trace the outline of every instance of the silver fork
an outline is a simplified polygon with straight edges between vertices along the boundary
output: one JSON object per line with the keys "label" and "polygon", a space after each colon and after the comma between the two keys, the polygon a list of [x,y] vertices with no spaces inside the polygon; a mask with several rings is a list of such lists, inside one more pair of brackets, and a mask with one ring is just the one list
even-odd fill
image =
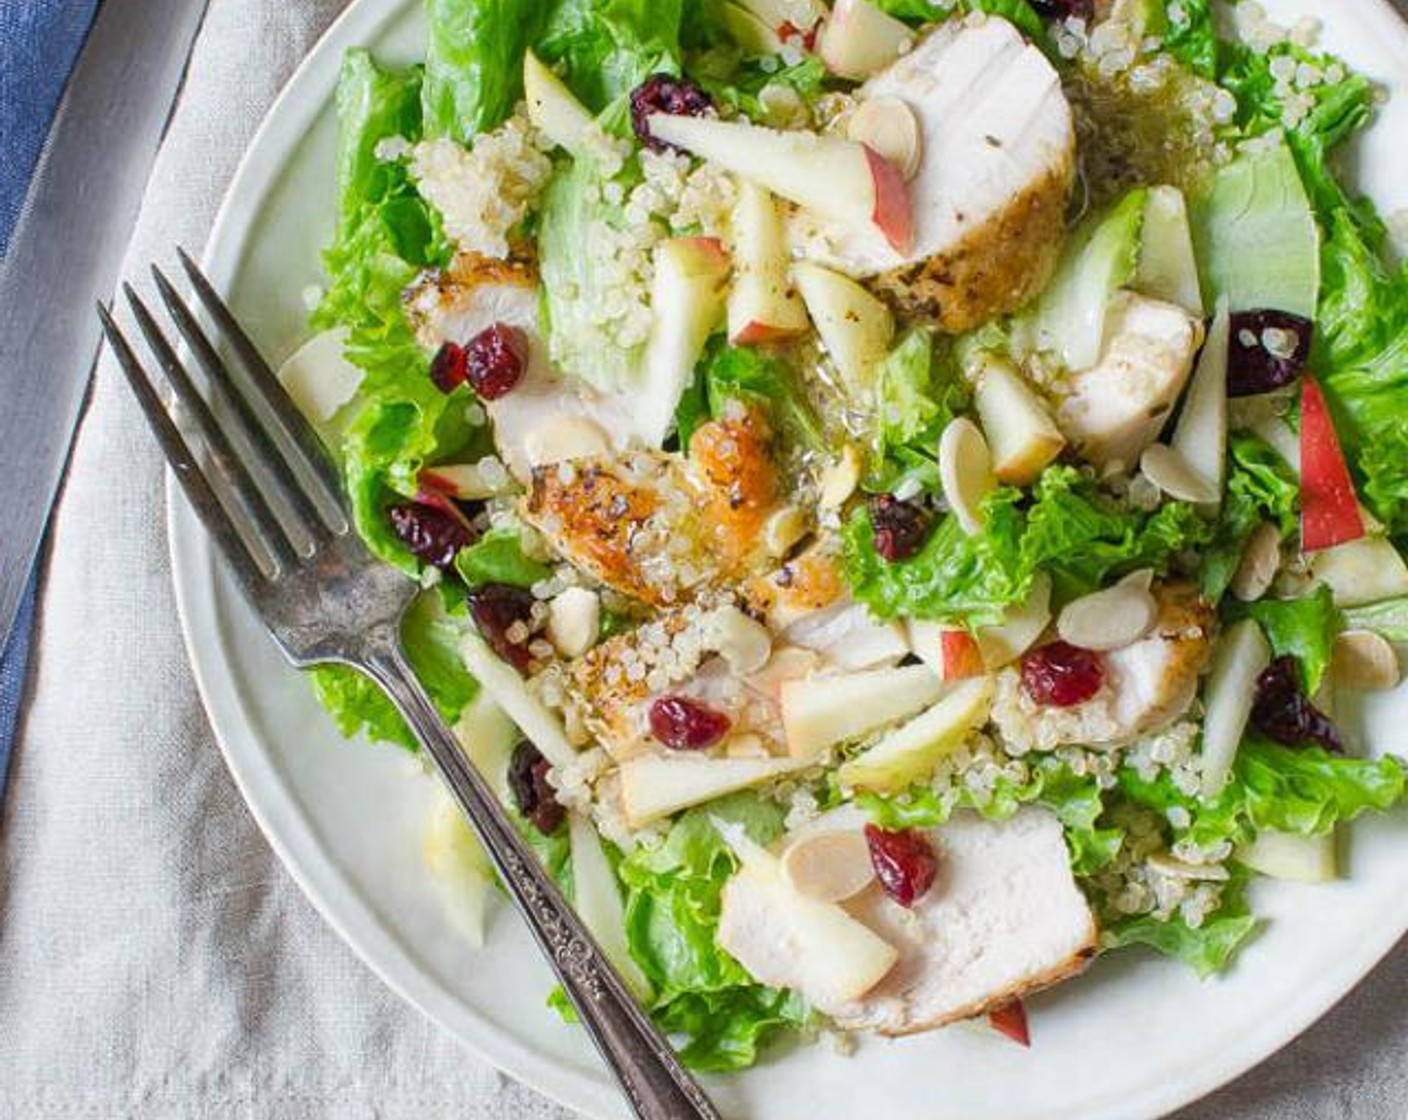
{"label": "silver fork", "polygon": [[[491,790],[463,753],[407,662],[400,640],[400,620],[417,593],[416,583],[372,556],[351,528],[337,471],[322,445],[233,315],[189,257],[179,254],[197,296],[235,360],[236,375],[161,270],[152,268],[157,287],[179,333],[194,356],[220,412],[218,419],[147,307],[128,284],[123,287],[136,321],[200,444],[194,446],[169,414],[160,394],[107,308],[98,307],[105,333],[174,473],[248,598],[288,660],[301,669],[332,662],[357,668],[380,686],[403,715],[455,796],[637,1116],[645,1120],[717,1120],[718,1113],[625,985],[507,817]],[[244,444],[251,462],[235,447]]]}

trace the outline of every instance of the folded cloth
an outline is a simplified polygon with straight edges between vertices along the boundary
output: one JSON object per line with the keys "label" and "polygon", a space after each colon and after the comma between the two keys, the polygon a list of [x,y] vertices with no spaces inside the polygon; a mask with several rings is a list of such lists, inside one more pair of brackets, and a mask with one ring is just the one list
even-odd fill
{"label": "folded cloth", "polygon": [[[226,772],[201,711],[176,625],[164,531],[162,467],[140,416],[109,360],[104,360],[56,523],[36,645],[33,696],[17,748],[0,845],[0,1118],[273,1118],[277,1120],[566,1120],[568,1114],[503,1079],[384,989],[312,910],[263,841]],[[199,249],[234,165],[280,85],[340,5],[333,0],[213,0],[183,98],[157,165],[125,272],[138,278],[153,259],[170,264],[173,244]],[[1405,959],[1401,958],[1283,1058],[1180,1120],[1398,1120],[1408,1113]]]}
{"label": "folded cloth", "polygon": [[[5,256],[48,127],[97,6],[95,0],[0,0],[0,150],[6,157],[0,164],[0,260]],[[34,587],[32,582],[9,635],[0,632],[0,805],[25,680],[33,616]]]}

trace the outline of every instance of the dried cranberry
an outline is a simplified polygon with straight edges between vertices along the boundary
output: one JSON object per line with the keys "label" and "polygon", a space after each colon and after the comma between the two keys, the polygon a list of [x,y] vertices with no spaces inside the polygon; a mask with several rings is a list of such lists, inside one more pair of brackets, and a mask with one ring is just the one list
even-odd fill
{"label": "dried cranberry", "polygon": [[548,761],[530,741],[523,740],[515,749],[511,757],[508,774],[509,786],[517,809],[542,834],[551,835],[559,829],[565,817],[565,810],[557,800],[555,790],[547,778],[551,767]]}
{"label": "dried cranberry", "polygon": [[1328,717],[1311,703],[1300,687],[1296,663],[1292,656],[1283,656],[1274,660],[1258,677],[1250,721],[1253,727],[1269,738],[1288,746],[1300,746],[1314,741],[1333,753],[1343,753],[1343,744],[1337,728]]}
{"label": "dried cranberry", "polygon": [[385,512],[391,529],[412,554],[422,561],[443,569],[450,569],[459,550],[474,543],[475,533],[464,518],[443,508],[420,502],[408,502],[389,506]]}
{"label": "dried cranberry", "polygon": [[478,396],[484,400],[497,400],[513,390],[519,384],[527,367],[529,352],[529,343],[523,330],[498,321],[480,332],[465,347],[467,379]]}
{"label": "dried cranberry", "polygon": [[1029,0],[1032,7],[1042,18],[1055,19],[1074,17],[1090,20],[1094,14],[1094,0]]}
{"label": "dried cranberry", "polygon": [[[510,664],[523,675],[528,675],[532,659],[528,646],[528,634],[535,597],[526,589],[503,583],[486,583],[469,590],[467,601],[470,615],[484,638],[499,657]],[[522,640],[516,641],[510,637],[510,632],[520,625],[522,630]]]}
{"label": "dried cranberry", "polygon": [[673,750],[698,750],[707,748],[720,741],[731,730],[732,722],[727,715],[691,698],[678,695],[668,695],[656,699],[649,709],[649,720],[652,733],[665,746]]}
{"label": "dried cranberry", "polygon": [[465,382],[468,376],[467,354],[464,348],[453,342],[446,341],[431,360],[430,375],[432,381],[441,392],[449,394]]}
{"label": "dried cranberry", "polygon": [[657,72],[630,93],[632,126],[636,135],[646,147],[654,151],[678,150],[672,146],[654,138],[649,131],[648,118],[656,114],[684,116],[701,116],[713,110],[714,103],[707,93],[689,81]]}
{"label": "dried cranberry", "polygon": [[864,830],[872,865],[883,889],[894,901],[907,908],[913,906],[929,892],[936,878],[938,867],[937,855],[931,843],[922,832],[915,830],[889,831],[868,823]]}
{"label": "dried cranberry", "polygon": [[1313,325],[1310,320],[1295,314],[1273,310],[1253,310],[1234,313],[1230,316],[1227,379],[1227,392],[1230,397],[1241,397],[1268,392],[1291,383],[1303,372],[1311,345]]}
{"label": "dried cranberry", "polygon": [[927,537],[930,525],[929,515],[920,505],[887,494],[871,496],[868,503],[873,532],[874,545],[878,554],[888,562],[902,561],[915,555],[922,547]]}
{"label": "dried cranberry", "polygon": [[1087,701],[1098,692],[1104,681],[1105,671],[1103,660],[1097,652],[1078,647],[1064,641],[1056,641],[1033,649],[1022,658],[1021,677],[1024,690],[1031,699],[1039,704],[1057,707],[1068,707]]}

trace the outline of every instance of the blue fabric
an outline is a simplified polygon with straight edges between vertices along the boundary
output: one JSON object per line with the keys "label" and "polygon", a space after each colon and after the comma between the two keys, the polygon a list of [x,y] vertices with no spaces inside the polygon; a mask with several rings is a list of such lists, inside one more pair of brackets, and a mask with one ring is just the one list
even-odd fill
{"label": "blue fabric", "polygon": [[[38,157],[63,90],[96,11],[98,0],[0,0],[0,259],[5,255]],[[0,634],[0,777],[0,794],[4,788],[26,670],[34,616],[35,582],[33,578],[7,644],[5,634]]]}

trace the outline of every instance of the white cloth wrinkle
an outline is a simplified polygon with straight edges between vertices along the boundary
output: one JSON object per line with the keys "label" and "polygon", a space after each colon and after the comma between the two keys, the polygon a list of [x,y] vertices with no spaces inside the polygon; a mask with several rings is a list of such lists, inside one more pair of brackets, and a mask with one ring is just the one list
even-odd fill
{"label": "white cloth wrinkle", "polygon": [[[567,1120],[569,1113],[496,1073],[384,988],[315,913],[264,842],[225,769],[203,715],[178,631],[166,546],[162,463],[110,358],[104,358],[53,533],[27,718],[17,748],[0,834],[0,1117],[273,1117],[282,1120]],[[284,81],[343,5],[339,0],[212,0],[181,103],[159,156],[123,273],[136,279],[152,260],[170,264],[175,244],[199,251],[238,159]],[[1401,949],[1354,995],[1302,1039],[1240,1081],[1177,1116],[1181,1120],[1396,1120],[1408,1114],[1408,1016],[1403,1015],[1408,953]]]}

